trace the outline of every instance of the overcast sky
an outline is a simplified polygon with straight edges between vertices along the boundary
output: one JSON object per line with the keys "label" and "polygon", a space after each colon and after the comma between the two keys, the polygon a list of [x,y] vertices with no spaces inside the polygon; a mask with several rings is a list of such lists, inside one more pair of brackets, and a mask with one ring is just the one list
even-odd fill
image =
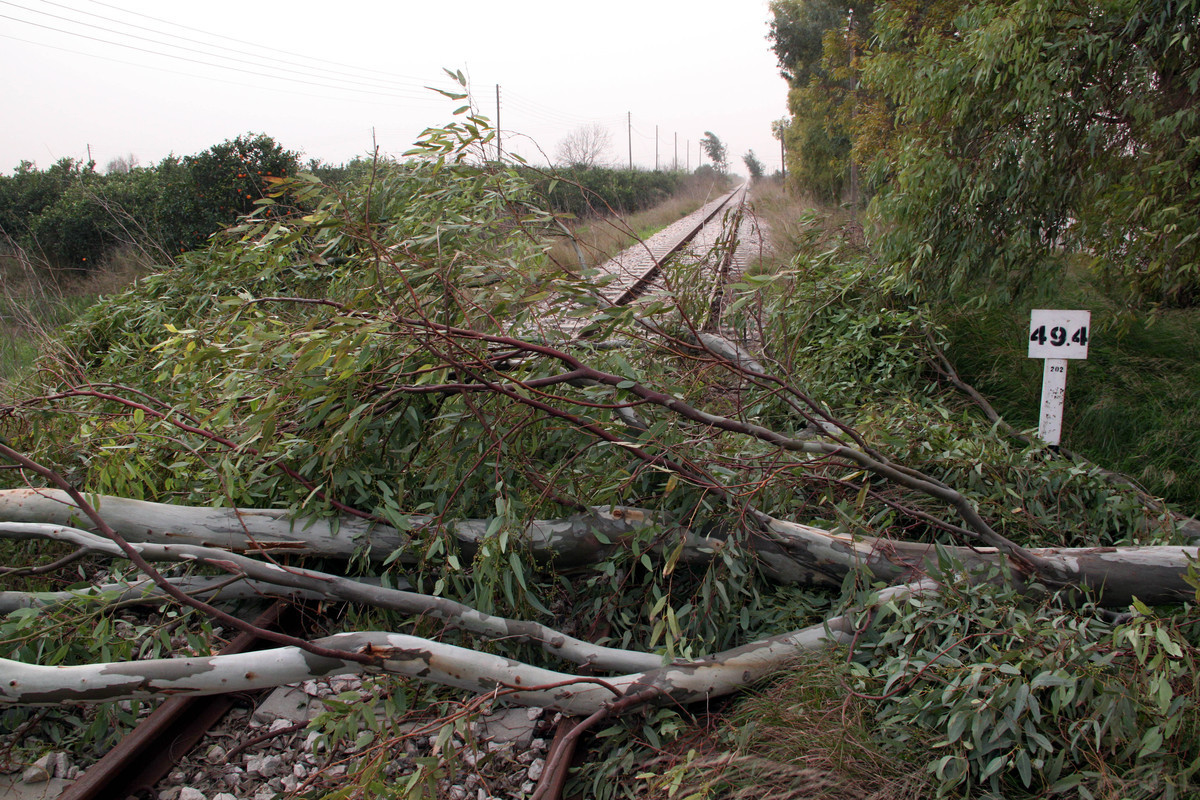
{"label": "overcast sky", "polygon": [[88,148],[101,171],[111,159],[132,154],[145,166],[173,153],[184,156],[246,132],[265,133],[307,157],[336,163],[371,152],[373,129],[381,152],[400,156],[424,128],[448,121],[456,105],[423,87],[451,88],[441,68],[461,70],[470,77],[474,100],[485,115],[495,117],[497,83],[505,148],[537,161],[539,148],[551,156],[560,140],[579,126],[598,122],[612,133],[611,161],[627,163],[631,114],[633,163],[653,168],[657,124],[660,165],[671,166],[677,137],[679,166],[698,165],[698,140],[710,129],[727,144],[734,170],[744,171],[740,156],[752,148],[772,172],[779,167],[778,143],[770,136],[770,122],[786,114],[786,90],[767,40],[767,0],[609,0],[595,4],[562,0],[442,0],[427,2],[369,0],[258,2],[251,0],[0,0],[0,171],[8,174],[24,159],[45,168],[61,157],[87,158]]}

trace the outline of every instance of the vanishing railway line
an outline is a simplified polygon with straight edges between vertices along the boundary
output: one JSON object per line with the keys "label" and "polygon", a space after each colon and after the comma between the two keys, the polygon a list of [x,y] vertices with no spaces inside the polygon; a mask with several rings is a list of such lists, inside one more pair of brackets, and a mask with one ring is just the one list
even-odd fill
{"label": "vanishing railway line", "polygon": [[601,292],[613,305],[626,305],[644,296],[671,291],[664,283],[664,268],[671,259],[690,254],[711,262],[718,251],[728,250],[732,258],[718,257],[725,265],[708,263],[707,267],[718,271],[740,261],[739,272],[750,250],[740,246],[744,237],[753,239],[753,232],[741,230],[746,208],[747,186],[743,184],[712,201],[641,243],[630,248],[601,265],[600,272],[611,277]]}
{"label": "vanishing railway line", "polygon": [[[694,292],[701,286],[707,297],[698,316],[692,303],[691,324],[713,333],[720,328],[723,307],[729,284],[736,281],[749,266],[762,260],[768,251],[766,231],[747,201],[748,187],[743,184],[711,201],[650,237],[595,267],[596,296],[605,303],[615,306],[651,305],[666,299],[671,307],[683,307],[679,300],[685,292]],[[555,320],[555,328],[578,335],[587,323],[569,316]]]}

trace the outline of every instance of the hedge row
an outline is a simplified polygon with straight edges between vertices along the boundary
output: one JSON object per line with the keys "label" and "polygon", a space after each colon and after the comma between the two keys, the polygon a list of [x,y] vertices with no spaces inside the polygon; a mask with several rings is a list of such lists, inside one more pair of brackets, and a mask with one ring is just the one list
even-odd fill
{"label": "hedge row", "polygon": [[552,210],[582,217],[613,212],[624,213],[636,211],[658,204],[679,191],[688,176],[686,172],[672,172],[599,168],[560,168],[551,176],[530,171],[530,179],[538,190],[545,195]]}
{"label": "hedge row", "polygon": [[94,165],[65,158],[43,171],[26,160],[9,176],[0,176],[0,232],[28,251],[42,256],[53,266],[87,272],[117,244],[134,241],[160,248],[166,256],[198,248],[213,233],[254,209],[254,203],[269,191],[269,179],[296,174],[300,166],[298,154],[284,149],[267,135],[247,135],[223,142],[191,157],[170,156],[154,166],[98,173]]}

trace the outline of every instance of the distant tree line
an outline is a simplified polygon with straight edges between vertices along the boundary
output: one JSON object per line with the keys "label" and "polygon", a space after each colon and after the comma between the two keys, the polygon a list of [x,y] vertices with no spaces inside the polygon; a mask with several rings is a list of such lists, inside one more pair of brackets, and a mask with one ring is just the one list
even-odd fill
{"label": "distant tree line", "polygon": [[630,213],[661,203],[679,191],[689,176],[688,172],[617,169],[604,167],[566,166],[547,174],[529,170],[528,178],[538,192],[544,195],[549,208],[554,211],[582,217],[611,213]]}
{"label": "distant tree line", "polygon": [[[211,235],[258,209],[258,216],[270,216],[279,210],[259,202],[271,193],[271,181],[306,172],[335,187],[371,178],[371,160],[360,158],[338,166],[313,160],[303,164],[298,153],[284,149],[268,135],[248,134],[220,143],[196,155],[167,157],[154,166],[138,166],[135,157],[114,159],[103,174],[94,165],[65,157],[44,170],[25,160],[9,175],[0,175],[0,241],[19,247],[49,267],[84,274],[96,268],[113,249],[130,242],[147,249],[164,261],[204,245]],[[634,212],[662,202],[680,190],[689,172],[618,169],[576,164],[547,173],[519,167],[553,211],[583,217],[597,214]],[[710,166],[696,172],[717,176]]]}
{"label": "distant tree line", "polygon": [[255,203],[268,195],[271,180],[291,176],[300,170],[299,154],[286,150],[268,135],[248,134],[221,143],[193,156],[169,156],[154,166],[139,167],[134,159],[115,159],[106,175],[97,172],[94,165],[65,157],[43,171],[24,160],[11,175],[0,176],[0,235],[51,266],[83,272],[93,269],[115,246],[132,242],[155,249],[164,259],[201,246],[211,234],[256,209]]}

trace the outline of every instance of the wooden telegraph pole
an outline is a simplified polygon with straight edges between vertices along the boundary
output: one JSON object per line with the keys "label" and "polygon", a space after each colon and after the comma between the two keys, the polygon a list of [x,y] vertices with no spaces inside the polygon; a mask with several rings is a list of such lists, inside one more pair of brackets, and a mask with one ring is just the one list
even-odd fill
{"label": "wooden telegraph pole", "polygon": [[628,141],[629,163],[629,170],[633,171],[632,152],[632,135],[631,116],[631,112],[627,112],[627,125]]}

